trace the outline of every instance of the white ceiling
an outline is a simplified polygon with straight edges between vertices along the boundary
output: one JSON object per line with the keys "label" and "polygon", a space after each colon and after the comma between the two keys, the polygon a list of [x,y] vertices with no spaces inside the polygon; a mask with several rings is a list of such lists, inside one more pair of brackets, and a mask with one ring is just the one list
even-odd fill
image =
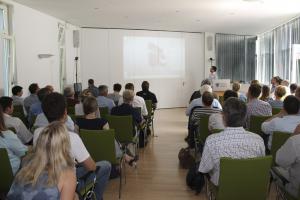
{"label": "white ceiling", "polygon": [[165,30],[174,31],[201,32],[234,33],[235,34],[257,34],[269,30],[278,25],[287,21],[300,14],[300,0],[14,0],[17,2],[71,23],[83,27],[119,28],[138,29]]}

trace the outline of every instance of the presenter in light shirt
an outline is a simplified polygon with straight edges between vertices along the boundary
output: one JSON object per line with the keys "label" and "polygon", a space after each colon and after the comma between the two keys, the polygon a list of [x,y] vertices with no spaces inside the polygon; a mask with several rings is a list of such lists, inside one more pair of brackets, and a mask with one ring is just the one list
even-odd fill
{"label": "presenter in light shirt", "polygon": [[217,67],[215,66],[211,66],[210,70],[209,79],[211,82],[213,86],[213,84],[214,80],[218,79],[218,76],[216,70],[217,72]]}

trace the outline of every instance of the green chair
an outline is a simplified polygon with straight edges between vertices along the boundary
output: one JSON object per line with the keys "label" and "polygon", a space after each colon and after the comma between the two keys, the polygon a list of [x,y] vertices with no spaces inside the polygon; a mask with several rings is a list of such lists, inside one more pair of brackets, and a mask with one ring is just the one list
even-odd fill
{"label": "green chair", "polygon": [[280,108],[272,108],[272,115],[275,115],[279,113],[282,109]]}
{"label": "green chair", "polygon": [[287,140],[291,135],[291,133],[281,132],[273,132],[271,148],[271,155],[273,156],[273,160],[272,165],[275,166],[276,164],[275,159],[276,161],[276,153],[280,148]]}
{"label": "green chair", "polygon": [[220,163],[220,168],[219,185],[214,190],[209,192],[210,199],[225,200],[266,200],[268,195],[268,189],[270,177],[270,173],[269,173],[271,166],[272,156],[268,156],[264,157],[261,157],[245,159],[241,159],[221,158]]}
{"label": "green chair", "polygon": [[10,162],[7,151],[5,148],[0,148],[0,156],[1,160],[0,169],[0,175],[1,179],[0,184],[0,193],[7,194],[10,188],[14,178]]}
{"label": "green chair", "polygon": [[262,136],[263,133],[261,129],[262,123],[271,117],[272,116],[256,116],[252,115],[254,116],[250,116],[250,124],[249,131],[257,134]]}
{"label": "green chair", "polygon": [[107,107],[99,107],[100,114],[101,118],[108,119],[106,118],[107,116],[108,114],[109,116],[109,108]]}
{"label": "green chair", "polygon": [[198,141],[204,145],[206,139],[210,134],[208,127],[209,115],[201,115],[199,121],[198,126],[198,130],[196,134],[196,140]]}
{"label": "green chair", "polygon": [[134,144],[135,146],[135,155],[137,155],[138,151],[138,146],[139,142],[138,138],[139,138],[135,133],[135,136],[132,134],[136,132],[135,128],[133,125],[133,120],[131,115],[127,116],[123,116],[107,115],[107,118],[110,128],[115,130],[116,138],[125,148],[125,153],[127,150],[127,148],[129,144]]}
{"label": "green chair", "polygon": [[29,127],[29,123],[25,115],[23,106],[21,105],[14,105],[14,109],[12,115],[13,117],[17,117],[22,120],[23,123],[28,127]]}
{"label": "green chair", "polygon": [[145,100],[145,102],[148,114],[147,119],[147,126],[150,127],[150,125],[152,130],[153,136],[155,136],[154,133],[154,112],[153,105],[151,100]]}
{"label": "green chair", "polygon": [[223,129],[215,129],[211,130],[211,132],[212,134],[219,133],[223,131]]}
{"label": "green chair", "polygon": [[75,106],[69,106],[68,105],[67,110],[68,115],[75,115]]}
{"label": "green chair", "polygon": [[80,129],[80,136],[87,149],[91,156],[96,162],[105,160],[110,162],[111,164],[120,166],[120,173],[119,198],[121,198],[122,173],[122,158],[117,160],[116,156],[115,147],[115,132],[113,129],[107,130],[88,130]]}

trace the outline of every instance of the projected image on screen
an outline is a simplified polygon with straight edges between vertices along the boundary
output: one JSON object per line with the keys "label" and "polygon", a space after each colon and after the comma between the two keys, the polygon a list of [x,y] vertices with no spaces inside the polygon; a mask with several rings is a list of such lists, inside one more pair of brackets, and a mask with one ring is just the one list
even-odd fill
{"label": "projected image on screen", "polygon": [[159,37],[145,37],[129,36],[125,36],[123,40],[123,59],[124,79],[135,79],[168,78],[179,78],[184,77],[185,73],[185,41],[183,38]]}

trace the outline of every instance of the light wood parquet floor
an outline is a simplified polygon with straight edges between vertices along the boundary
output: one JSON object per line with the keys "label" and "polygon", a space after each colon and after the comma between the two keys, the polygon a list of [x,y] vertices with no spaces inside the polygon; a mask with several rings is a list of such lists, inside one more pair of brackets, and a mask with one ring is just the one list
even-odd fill
{"label": "light wood parquet floor", "polygon": [[[121,199],[126,200],[175,200],[179,199],[194,200],[207,200],[204,190],[198,196],[186,186],[185,179],[187,170],[179,168],[178,153],[181,147],[186,147],[186,143],[184,142],[184,138],[187,134],[187,118],[184,113],[184,109],[162,109],[156,111],[154,125],[156,137],[152,137],[146,148],[140,149],[140,158],[137,169],[126,167],[127,181],[125,185],[123,181],[122,195]],[[114,200],[118,199],[118,195],[119,179],[114,179],[109,182],[104,195],[104,200]],[[275,200],[274,189],[272,188],[269,200]]]}

